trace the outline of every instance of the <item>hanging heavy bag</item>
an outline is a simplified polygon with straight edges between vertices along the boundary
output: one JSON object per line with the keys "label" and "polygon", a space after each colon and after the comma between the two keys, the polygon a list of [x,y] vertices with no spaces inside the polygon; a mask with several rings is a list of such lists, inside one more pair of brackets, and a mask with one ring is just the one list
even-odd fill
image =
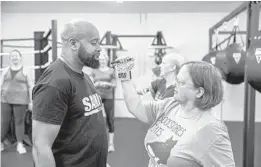
{"label": "hanging heavy bag", "polygon": [[230,45],[225,49],[225,51],[228,63],[228,70],[226,76],[226,81],[231,84],[239,84],[243,82],[244,82],[244,78],[245,62],[246,54],[241,45],[237,43],[234,43]]}
{"label": "hanging heavy bag", "polygon": [[206,62],[210,63],[214,65],[216,64],[216,55],[218,51],[213,51],[209,53],[205,56],[204,56],[202,60]]}
{"label": "hanging heavy bag", "polygon": [[[244,50],[242,45],[238,43],[236,43],[236,33],[237,27],[234,27],[233,34],[234,32],[234,40],[232,44],[228,45],[226,49],[222,52],[219,54],[217,54],[216,61],[216,65],[219,69],[220,68],[224,75],[224,78],[227,83],[234,84],[239,84],[243,82],[244,80],[244,73],[245,65],[246,53]],[[228,44],[230,43],[230,37]],[[241,37],[242,42],[243,44],[243,41]]]}
{"label": "hanging heavy bag", "polygon": [[159,65],[162,63],[162,59],[165,54],[166,54],[166,50],[164,49],[156,49],[154,54],[155,58],[155,62],[158,66]]}
{"label": "hanging heavy bag", "polygon": [[[222,74],[224,80],[226,80],[226,77],[229,71],[228,68],[229,64],[228,66],[228,61],[227,56],[225,50],[221,50],[223,49],[221,47],[219,51],[215,53],[217,55],[215,55],[216,57],[215,62],[215,66],[219,69]],[[231,41],[232,34],[229,39],[228,43],[229,45],[230,39]]]}
{"label": "hanging heavy bag", "polygon": [[223,76],[223,77],[225,81],[229,70],[228,69],[228,61],[226,56],[226,52],[223,50],[224,51],[220,51],[216,53],[215,66],[219,69],[220,69],[221,72]]}
{"label": "hanging heavy bag", "polygon": [[158,55],[156,55],[155,58],[155,62],[158,66],[159,65],[162,63],[162,57]]}
{"label": "hanging heavy bag", "polygon": [[255,39],[253,40],[252,40],[249,47],[247,51],[247,61],[246,59],[247,67],[247,71],[248,81],[249,83],[253,88],[261,93],[261,39]]}
{"label": "hanging heavy bag", "polygon": [[217,64],[216,63],[216,56],[221,49],[222,51],[222,49],[219,44],[218,36],[219,30],[216,30],[215,33],[216,46],[213,48],[211,50],[208,54],[203,57],[202,61],[204,61],[212,64],[213,65]]}

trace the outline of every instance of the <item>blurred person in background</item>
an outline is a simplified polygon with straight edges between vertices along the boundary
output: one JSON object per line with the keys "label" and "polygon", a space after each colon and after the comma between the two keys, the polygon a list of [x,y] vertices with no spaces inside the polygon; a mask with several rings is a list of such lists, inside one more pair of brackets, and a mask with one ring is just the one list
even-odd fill
{"label": "blurred person in background", "polygon": [[97,93],[101,96],[106,116],[107,126],[108,124],[109,136],[109,143],[108,151],[111,152],[115,151],[114,142],[114,130],[115,132],[114,123],[114,101],[113,92],[116,85],[115,80],[115,73],[114,69],[109,67],[108,62],[109,62],[109,58],[106,53],[102,52],[102,53],[104,53],[99,56],[100,67],[97,69],[93,69],[91,75],[91,77],[93,81],[97,91]]}
{"label": "blurred person in background", "polygon": [[34,80],[29,76],[29,72],[24,69],[22,61],[22,54],[17,50],[12,50],[10,53],[10,66],[4,69],[1,75],[1,151],[5,150],[4,149],[3,141],[5,138],[9,129],[12,118],[12,116],[14,117],[15,127],[15,135],[17,142],[17,150],[20,155],[26,153],[26,149],[23,144],[23,140],[25,139],[25,125],[24,121],[25,115],[27,109],[32,110],[31,95]]}
{"label": "blurred person in background", "polygon": [[174,90],[173,81],[177,74],[181,66],[185,61],[185,58],[180,55],[179,53],[173,51],[168,53],[163,57],[162,62],[159,66],[160,66],[160,76],[159,78],[152,81],[149,87],[142,90],[138,90],[137,93],[140,95],[142,95],[148,92],[150,92],[154,100],[161,100],[169,97],[173,97],[174,93]]}

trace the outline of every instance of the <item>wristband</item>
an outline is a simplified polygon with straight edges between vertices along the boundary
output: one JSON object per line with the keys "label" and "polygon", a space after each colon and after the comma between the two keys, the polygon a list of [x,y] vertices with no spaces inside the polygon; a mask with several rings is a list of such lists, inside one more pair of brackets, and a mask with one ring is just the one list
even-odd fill
{"label": "wristband", "polygon": [[126,71],[122,72],[118,72],[118,77],[120,80],[121,81],[127,81],[131,80],[132,76],[131,75],[131,71]]}

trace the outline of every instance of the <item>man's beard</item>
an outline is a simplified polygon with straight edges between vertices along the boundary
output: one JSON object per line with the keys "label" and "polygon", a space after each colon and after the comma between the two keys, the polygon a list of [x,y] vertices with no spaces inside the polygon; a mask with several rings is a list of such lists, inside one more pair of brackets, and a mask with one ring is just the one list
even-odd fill
{"label": "man's beard", "polygon": [[83,57],[79,55],[79,56],[81,60],[84,64],[84,65],[94,69],[98,69],[100,65],[99,60],[97,60],[94,58],[95,56],[90,57],[92,58],[88,57],[83,58]]}
{"label": "man's beard", "polygon": [[86,50],[82,45],[82,43],[79,50],[79,55],[78,55],[80,59],[84,64],[86,66],[94,69],[98,69],[100,65],[99,60],[98,60],[94,57],[97,55],[94,55],[91,57],[88,56],[88,52]]}

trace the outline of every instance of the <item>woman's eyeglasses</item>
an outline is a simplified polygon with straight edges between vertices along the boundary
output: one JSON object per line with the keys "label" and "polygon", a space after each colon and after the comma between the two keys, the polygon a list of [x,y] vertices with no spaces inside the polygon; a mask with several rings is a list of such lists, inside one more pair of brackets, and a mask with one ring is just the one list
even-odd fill
{"label": "woman's eyeglasses", "polygon": [[176,78],[174,85],[179,86],[190,85],[194,87],[194,85],[192,84],[187,83],[180,81],[177,79]]}

